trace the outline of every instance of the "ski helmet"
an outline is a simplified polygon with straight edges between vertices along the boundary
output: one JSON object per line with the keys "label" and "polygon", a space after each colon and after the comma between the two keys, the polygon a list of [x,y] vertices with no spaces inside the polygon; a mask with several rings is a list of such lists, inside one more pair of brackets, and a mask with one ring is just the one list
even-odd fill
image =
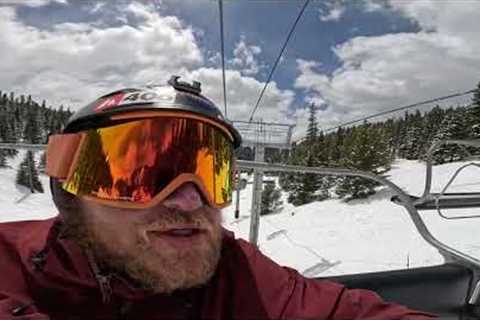
{"label": "ski helmet", "polygon": [[[232,136],[234,148],[238,148],[242,142],[240,134],[224,116],[217,106],[210,100],[201,94],[201,83],[194,81],[190,84],[179,80],[180,76],[173,76],[169,79],[167,86],[148,86],[140,88],[128,88],[115,91],[99,98],[74,113],[69,119],[62,133],[74,133],[89,129],[105,127],[115,124],[111,121],[112,116],[121,114],[128,116],[128,112],[145,111],[178,111],[190,113],[201,116],[218,123],[227,129]],[[63,215],[74,208],[78,207],[76,203],[76,197],[61,188],[61,182],[55,178],[50,178],[52,197],[57,207]]]}
{"label": "ski helmet", "polygon": [[179,80],[180,76],[172,76],[168,82],[169,86],[147,86],[143,88],[129,88],[116,91],[103,96],[79,110],[70,117],[64,129],[63,133],[73,133],[87,129],[96,128],[110,125],[109,120],[112,115],[127,113],[133,111],[152,111],[156,110],[181,111],[194,113],[208,118],[219,123],[227,128],[234,138],[234,145],[237,149],[241,143],[241,137],[239,133],[230,122],[226,120],[218,107],[210,100],[201,94],[201,84],[195,81],[191,84]]}

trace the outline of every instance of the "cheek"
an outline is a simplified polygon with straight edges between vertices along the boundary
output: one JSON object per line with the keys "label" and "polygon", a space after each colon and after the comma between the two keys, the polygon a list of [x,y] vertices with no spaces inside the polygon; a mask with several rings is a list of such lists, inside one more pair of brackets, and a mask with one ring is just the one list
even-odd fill
{"label": "cheek", "polygon": [[102,242],[107,246],[111,248],[127,247],[136,242],[137,237],[135,231],[135,225],[121,214],[114,212],[92,212],[87,218],[89,227],[93,232],[96,238]]}
{"label": "cheek", "polygon": [[208,216],[208,219],[213,226],[218,228],[221,226],[222,220],[223,218],[220,210],[218,209],[214,209],[212,208],[208,213],[207,218]]}

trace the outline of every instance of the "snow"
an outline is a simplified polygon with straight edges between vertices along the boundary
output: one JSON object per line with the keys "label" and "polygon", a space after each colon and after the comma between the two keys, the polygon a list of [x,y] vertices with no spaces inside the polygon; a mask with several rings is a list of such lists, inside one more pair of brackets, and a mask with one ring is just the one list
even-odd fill
{"label": "snow", "polygon": [[[443,260],[438,251],[422,239],[404,208],[391,202],[392,191],[381,187],[376,194],[366,199],[347,202],[341,200],[333,199],[297,207],[287,203],[286,199],[287,195],[283,194],[284,206],[278,213],[261,217],[259,235],[259,248],[267,255],[280,264],[292,267],[308,277],[370,272],[400,269],[441,264]],[[0,199],[1,207],[0,222],[23,220],[34,220],[50,218],[56,215],[56,210],[50,198],[48,178],[42,174],[40,178],[45,189],[45,194],[30,194],[26,188],[16,186],[14,182],[17,168],[22,156],[8,162],[11,168],[0,169]],[[426,211],[420,214],[435,237],[450,246],[480,259],[480,238],[477,231],[480,227],[480,219],[444,220],[434,211]],[[425,165],[419,161],[398,160],[387,174],[390,180],[411,194],[419,196],[423,193],[425,174]],[[250,213],[252,193],[252,184],[248,183],[245,189],[240,192],[240,219],[234,218],[235,204],[223,210],[223,223],[226,228],[234,231],[237,237],[248,239],[250,224]],[[448,191],[453,192],[469,191],[480,192],[480,167],[468,167],[459,174],[458,178]],[[467,162],[459,162],[434,167],[433,180],[434,190],[440,191],[455,171]],[[466,210],[451,210],[442,212],[447,215],[475,214],[478,208]]]}
{"label": "snow", "polygon": [[[278,263],[295,268],[307,276],[322,276],[391,270],[434,265],[443,263],[443,259],[435,248],[428,244],[417,231],[407,212],[403,207],[394,204],[389,200],[393,194],[388,188],[380,188],[378,192],[367,199],[351,201],[347,203],[340,200],[329,200],[296,207],[286,203],[284,198],[284,208],[280,213],[261,217],[259,236],[259,248]],[[424,211],[421,215],[433,235],[446,244],[476,258],[480,258],[480,237],[475,237],[475,232],[480,226],[480,219],[448,220],[440,218],[436,211]],[[390,180],[412,195],[420,196],[423,192],[426,169],[425,164],[418,161],[398,160],[387,174]],[[240,192],[241,212],[240,220],[234,219],[234,206],[224,209],[224,226],[235,232],[238,237],[248,239],[250,219],[251,195],[252,184],[248,184],[246,189]],[[479,167],[469,167],[460,173],[448,192],[480,192],[480,182],[478,178],[480,171]],[[460,162],[433,167],[433,191],[440,191],[457,169],[467,162]],[[457,210],[444,210],[443,213],[449,215],[474,215],[478,208]]]}
{"label": "snow", "polygon": [[[23,220],[37,220],[50,218],[56,215],[57,211],[50,197],[49,179],[46,175],[40,174],[40,180],[45,190],[45,194],[37,193],[31,194],[29,189],[15,184],[16,172],[25,154],[25,151],[20,151],[16,158],[7,160],[10,168],[0,169],[0,201],[1,205],[0,222]],[[36,158],[37,160],[39,155],[37,152]]]}

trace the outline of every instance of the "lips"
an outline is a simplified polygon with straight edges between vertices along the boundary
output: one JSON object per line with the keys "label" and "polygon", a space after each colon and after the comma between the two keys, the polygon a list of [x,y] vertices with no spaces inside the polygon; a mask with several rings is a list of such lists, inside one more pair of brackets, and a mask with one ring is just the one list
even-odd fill
{"label": "lips", "polygon": [[207,231],[203,229],[191,227],[185,227],[175,227],[163,230],[152,230],[147,233],[151,243],[155,247],[159,250],[162,251],[165,245],[174,248],[178,250],[183,250],[191,248],[193,245],[202,243],[205,238]]}
{"label": "lips", "polygon": [[205,235],[207,234],[207,230],[196,227],[188,226],[176,226],[167,229],[155,230],[150,230],[146,233],[151,242],[155,242],[159,245],[164,244],[168,244],[171,246],[179,247],[191,245],[197,242],[202,240]]}
{"label": "lips", "polygon": [[180,237],[188,237],[193,236],[201,232],[202,232],[202,230],[195,228],[175,228],[162,232],[160,232],[169,236]]}

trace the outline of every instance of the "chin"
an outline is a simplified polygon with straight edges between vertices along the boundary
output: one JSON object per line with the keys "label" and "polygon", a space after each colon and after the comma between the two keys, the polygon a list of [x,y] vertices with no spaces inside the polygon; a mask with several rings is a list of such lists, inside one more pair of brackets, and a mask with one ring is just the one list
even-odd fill
{"label": "chin", "polygon": [[193,249],[186,252],[178,252],[165,256],[150,256],[143,261],[135,260],[131,261],[126,266],[129,275],[141,283],[144,288],[152,290],[157,293],[170,293],[177,290],[183,290],[201,286],[206,284],[213,276],[217,268],[220,255],[220,250],[195,250]]}

